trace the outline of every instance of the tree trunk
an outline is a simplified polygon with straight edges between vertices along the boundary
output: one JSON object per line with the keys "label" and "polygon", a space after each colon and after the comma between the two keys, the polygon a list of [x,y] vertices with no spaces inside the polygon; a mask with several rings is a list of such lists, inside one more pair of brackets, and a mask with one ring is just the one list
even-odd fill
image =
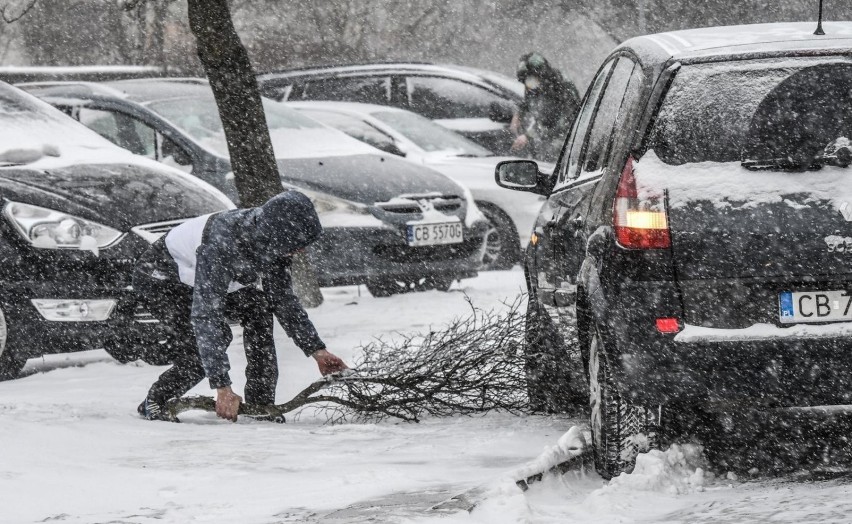
{"label": "tree trunk", "polygon": [[[247,52],[235,30],[227,0],[188,0],[188,11],[190,27],[197,40],[198,54],[210,82],[223,124],[241,207],[259,206],[282,191],[281,181],[254,71]],[[295,291],[305,307],[315,307],[323,301],[312,267],[297,254],[292,268]]]}

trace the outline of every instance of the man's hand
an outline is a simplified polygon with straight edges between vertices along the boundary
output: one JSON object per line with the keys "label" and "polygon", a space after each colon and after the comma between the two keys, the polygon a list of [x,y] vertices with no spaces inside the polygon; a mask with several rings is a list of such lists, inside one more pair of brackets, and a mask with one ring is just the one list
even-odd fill
{"label": "man's hand", "polygon": [[529,141],[526,135],[519,135],[515,140],[511,147],[511,151],[515,152],[516,151],[520,151],[524,150],[527,146]]}
{"label": "man's hand", "polygon": [[221,418],[236,422],[242,398],[233,392],[230,386],[217,389],[216,414]]}
{"label": "man's hand", "polygon": [[316,361],[320,372],[323,376],[349,369],[347,365],[338,357],[324,349],[314,352],[312,355]]}

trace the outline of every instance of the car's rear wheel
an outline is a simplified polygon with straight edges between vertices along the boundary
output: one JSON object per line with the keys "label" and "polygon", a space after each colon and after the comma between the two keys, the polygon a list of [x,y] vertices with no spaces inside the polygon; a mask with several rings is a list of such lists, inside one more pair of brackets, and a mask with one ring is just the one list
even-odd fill
{"label": "car's rear wheel", "polygon": [[9,327],[7,323],[6,317],[2,309],[0,309],[0,381],[9,380],[14,379],[18,377],[26,362],[26,358],[19,357],[9,343]]}
{"label": "car's rear wheel", "polygon": [[[530,296],[526,314],[525,337],[526,342],[525,359],[525,368],[528,394],[531,408],[535,411],[551,413],[576,412],[578,407],[582,405],[585,399],[586,393],[581,387],[583,379],[582,371],[582,362],[573,358],[562,334],[551,318],[537,302],[534,296]],[[579,378],[576,384],[572,378]]]}
{"label": "car's rear wheel", "polygon": [[658,419],[660,411],[632,404],[620,395],[604,350],[603,341],[598,329],[591,336],[589,351],[589,383],[590,423],[595,465],[599,474],[605,478],[611,478],[625,472],[632,472],[638,454],[659,447]]}
{"label": "car's rear wheel", "polygon": [[482,270],[503,270],[512,268],[521,258],[520,245],[517,230],[512,221],[503,211],[491,204],[484,202],[477,202],[477,205],[488,220],[491,226],[485,236],[485,247],[482,259]]}

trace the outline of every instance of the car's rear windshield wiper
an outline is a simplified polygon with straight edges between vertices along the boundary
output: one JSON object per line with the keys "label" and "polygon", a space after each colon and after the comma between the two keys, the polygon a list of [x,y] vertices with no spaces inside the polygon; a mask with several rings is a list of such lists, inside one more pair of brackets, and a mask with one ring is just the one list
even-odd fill
{"label": "car's rear windshield wiper", "polygon": [[814,158],[807,166],[803,163],[787,159],[757,160],[745,160],[740,164],[747,169],[752,170],[767,170],[790,171],[815,171],[820,169],[824,166],[849,167],[849,163],[834,156],[825,156]]}
{"label": "car's rear windshield wiper", "polygon": [[752,170],[800,171],[820,169],[822,166],[818,163],[810,165],[806,167],[802,164],[788,159],[768,159],[764,160],[744,160],[740,164],[747,169]]}

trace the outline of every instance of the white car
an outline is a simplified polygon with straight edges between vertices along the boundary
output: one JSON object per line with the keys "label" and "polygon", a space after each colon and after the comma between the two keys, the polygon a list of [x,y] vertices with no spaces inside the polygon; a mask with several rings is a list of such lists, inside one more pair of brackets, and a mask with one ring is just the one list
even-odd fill
{"label": "white car", "polygon": [[[478,206],[494,226],[494,231],[489,235],[483,269],[506,269],[520,261],[521,250],[529,240],[536,217],[544,201],[543,197],[529,193],[519,193],[499,187],[494,180],[495,167],[501,161],[513,158],[494,156],[487,150],[470,140],[410,111],[386,106],[345,102],[312,101],[308,102],[287,102],[289,106],[305,113],[314,119],[329,125],[384,151],[402,156],[409,161],[430,167],[452,178],[470,189]],[[542,165],[542,170],[553,169],[552,165]]]}

